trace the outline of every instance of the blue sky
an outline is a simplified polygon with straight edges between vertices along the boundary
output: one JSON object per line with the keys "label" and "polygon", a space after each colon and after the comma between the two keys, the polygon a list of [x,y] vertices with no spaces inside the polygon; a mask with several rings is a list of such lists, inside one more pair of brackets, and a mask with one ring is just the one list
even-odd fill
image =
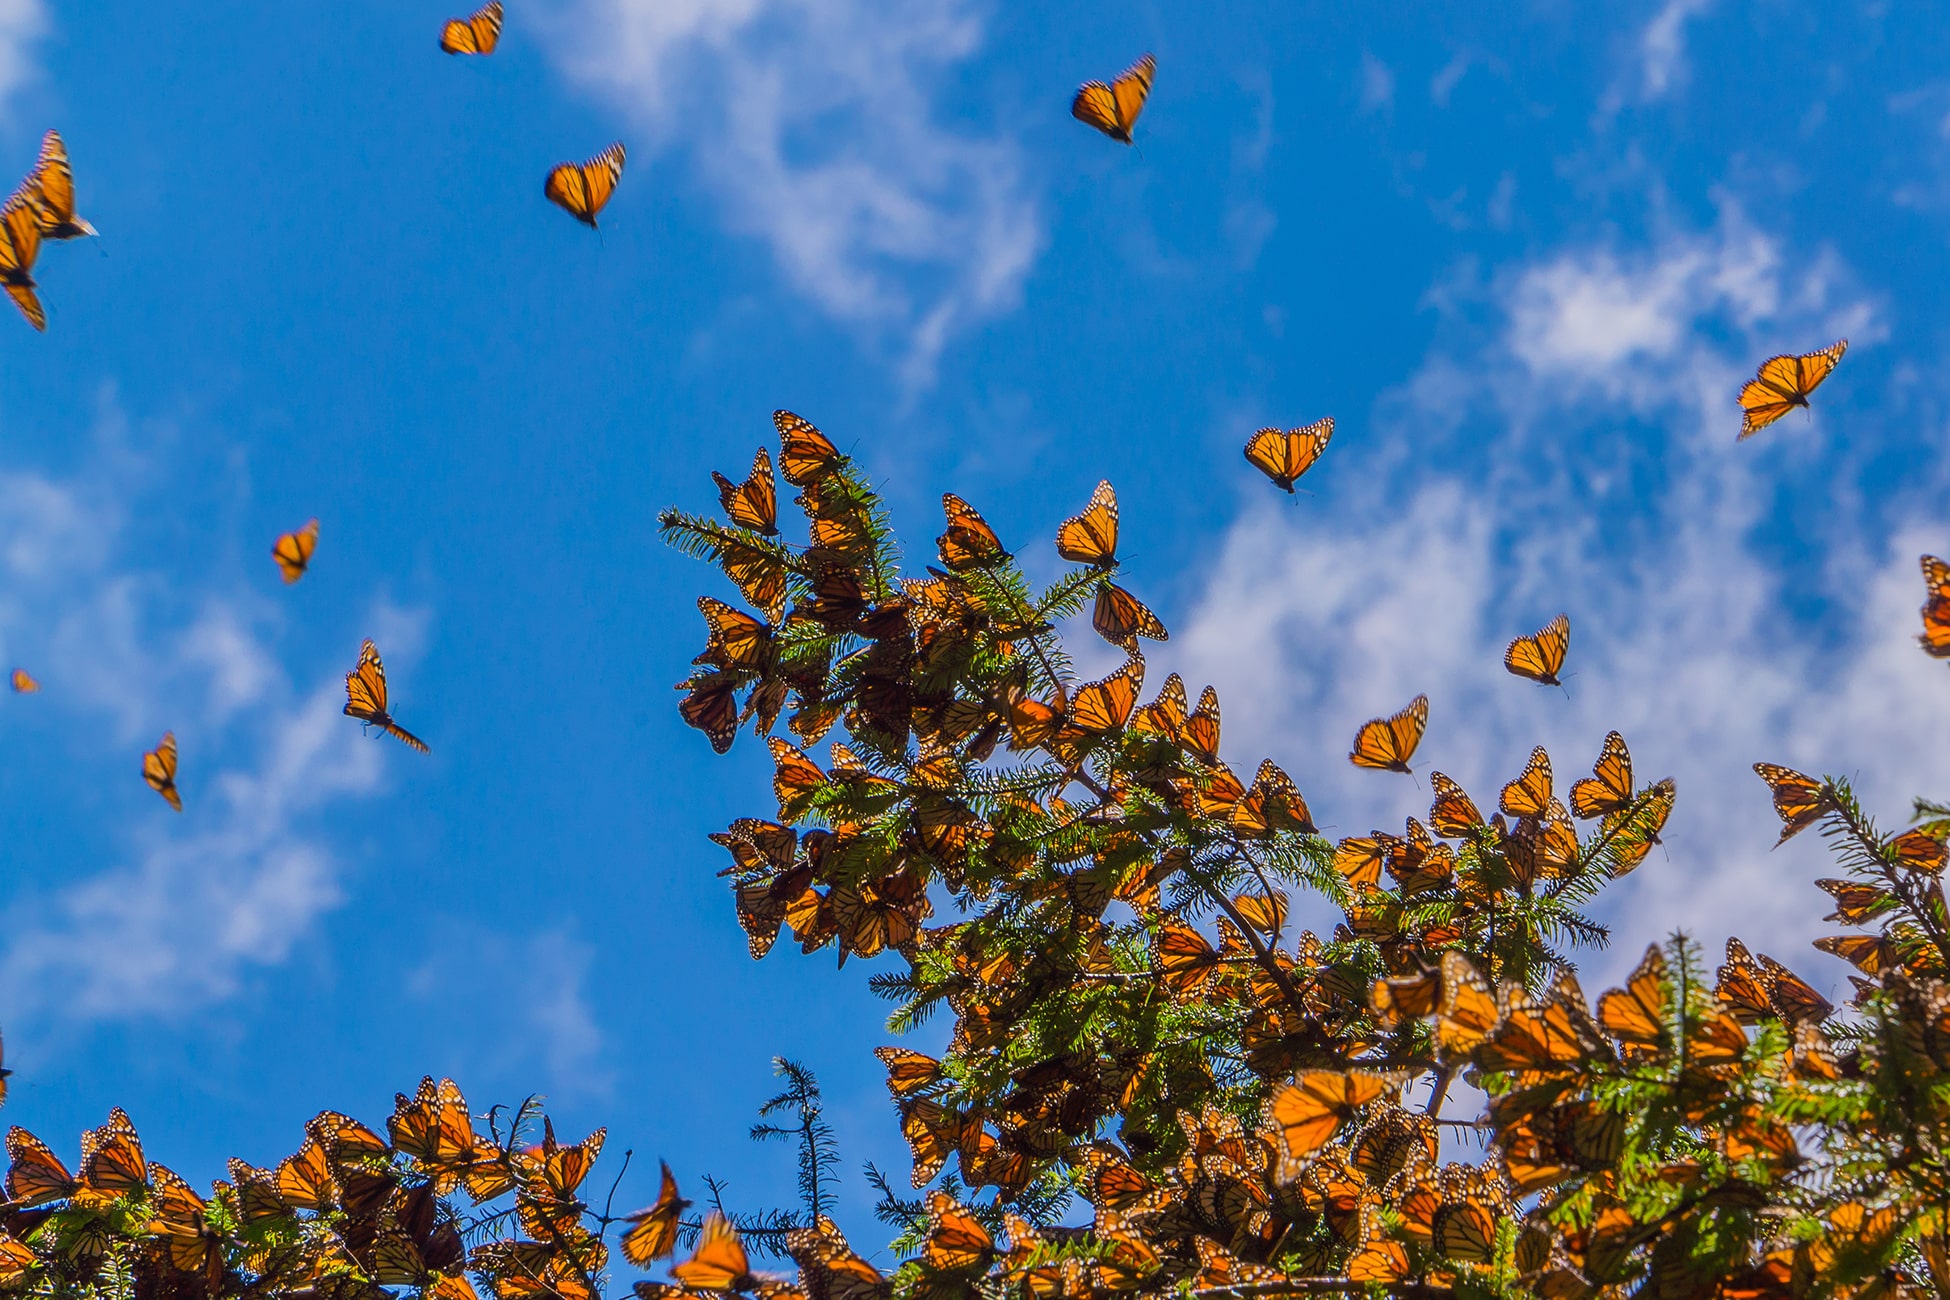
{"label": "blue sky", "polygon": [[[1833,990],[1842,970],[1803,946],[1819,930],[1818,844],[1778,852],[1756,758],[1851,775],[1892,822],[1915,795],[1950,791],[1943,670],[1914,649],[1918,551],[1943,552],[1950,239],[1950,32],[1916,7],[1704,0],[1379,9],[1305,3],[1081,8],[923,0],[511,0],[502,51],[484,61],[438,54],[443,4],[351,1],[297,26],[261,4],[0,1],[0,159],[24,173],[44,128],[63,130],[99,241],[46,250],[47,335],[0,319],[0,654],[42,677],[44,694],[0,701],[0,1017],[15,1078],[6,1116],[72,1150],[75,1132],[125,1104],[156,1156],[198,1179],[287,1152],[324,1105],[377,1121],[423,1073],[454,1074],[479,1106],[547,1092],[571,1131],[609,1121],[611,1148],[726,1177],[747,1209],[789,1196],[788,1160],[742,1138],[779,1052],[821,1072],[851,1161],[903,1151],[868,1048],[887,1040],[861,970],[781,951],[749,962],[706,833],[767,806],[766,759],[749,741],[722,761],[675,714],[710,575],[657,543],[656,510],[711,505],[710,469],[741,472],[781,406],[810,417],[871,469],[922,546],[951,487],[1048,572],[1047,537],[1104,476],[1119,489],[1129,581],[1174,631],[1151,663],[1221,688],[1234,767],[1278,758],[1335,834],[1392,826],[1427,805],[1425,789],[1344,763],[1355,724],[1429,693],[1428,762],[1485,792],[1546,743],[1565,780],[1619,727],[1644,773],[1680,782],[1668,845],[1605,904],[1621,940],[1589,963],[1600,979],[1679,924],[1714,946],[1733,928]],[[1761,358],[1852,340],[1816,406],[1736,448],[1731,393]],[[1069,120],[1068,94],[1152,49],[1160,73],[1132,151]],[[1252,429],[1329,415],[1339,431],[1297,503],[1270,489],[1238,457]],[[599,238],[541,200],[545,170],[622,138],[631,159]],[[399,718],[434,746],[423,759],[339,717],[341,679],[366,635],[384,651]],[[1501,673],[1500,646],[1565,609],[1574,620],[1569,700]],[[312,575],[285,590],[266,552],[273,536],[316,515],[323,531]],[[181,744],[181,818],[140,783],[137,759],[169,727]]]}

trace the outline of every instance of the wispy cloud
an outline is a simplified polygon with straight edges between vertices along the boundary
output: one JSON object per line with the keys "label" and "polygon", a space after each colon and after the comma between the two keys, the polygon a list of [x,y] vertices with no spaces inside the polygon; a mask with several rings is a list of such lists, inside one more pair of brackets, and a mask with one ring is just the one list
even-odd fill
{"label": "wispy cloud", "polygon": [[[1343,755],[1358,723],[1428,692],[1433,715],[1421,762],[1455,776],[1487,803],[1539,742],[1553,754],[1560,791],[1592,761],[1608,728],[1627,736],[1642,780],[1675,775],[1680,793],[1668,846],[1619,887],[1605,914],[1620,925],[1623,950],[1596,963],[1605,970],[1677,925],[1713,942],[1735,929],[1837,985],[1840,968],[1796,946],[1815,932],[1824,855],[1812,841],[1769,853],[1777,829],[1764,788],[1748,768],[1760,758],[1856,776],[1875,806],[1899,818],[1912,795],[1950,788],[1939,728],[1914,703],[1945,690],[1944,669],[1916,650],[1917,551],[1938,545],[1919,506],[1855,495],[1867,456],[1834,435],[1842,380],[1816,416],[1736,447],[1733,389],[1782,339],[1874,341],[1875,303],[1821,250],[1788,250],[1731,209],[1712,231],[1672,230],[1637,252],[1600,239],[1509,269],[1480,288],[1483,319],[1460,327],[1382,407],[1383,437],[1397,452],[1334,479],[1332,498],[1293,509],[1257,501],[1228,536],[1198,605],[1159,662],[1226,693],[1227,748],[1248,764],[1267,753],[1289,766],[1334,834],[1359,834],[1427,811],[1427,786],[1350,767]],[[1832,486],[1832,507],[1803,527],[1821,561],[1784,570],[1764,529],[1775,486],[1815,441]],[[1502,646],[1563,610],[1573,617],[1570,699],[1505,674]],[[1822,609],[1819,631],[1797,619],[1812,601]]]}
{"label": "wispy cloud", "polygon": [[1678,93],[1690,79],[1690,62],[1687,49],[1687,25],[1710,10],[1716,0],[1662,0],[1655,12],[1631,39],[1625,69],[1600,100],[1601,115],[1609,116],[1630,102],[1651,103]]}
{"label": "wispy cloud", "polygon": [[965,0],[920,0],[892,7],[856,0],[575,0],[544,23],[553,48],[568,75],[620,107],[649,139],[631,142],[645,161],[659,151],[684,152],[721,204],[728,227],[766,243],[787,281],[829,313],[899,353],[911,382],[926,383],[941,350],[956,333],[1014,306],[1044,237],[1021,149],[1005,134],[947,125],[938,112],[936,87],[950,84],[983,43],[983,24]]}
{"label": "wispy cloud", "polygon": [[0,116],[4,113],[13,96],[34,78],[38,70],[32,56],[32,48],[45,33],[48,25],[42,0],[0,0]]}
{"label": "wispy cloud", "polygon": [[[252,969],[283,961],[323,913],[343,900],[339,868],[321,822],[327,812],[379,788],[384,755],[341,716],[342,687],[335,677],[294,684],[277,661],[279,614],[274,603],[239,586],[184,584],[151,566],[131,532],[150,474],[144,462],[117,448],[111,408],[102,447],[84,471],[68,481],[19,470],[0,472],[0,641],[12,661],[27,661],[44,682],[45,692],[15,705],[60,716],[67,747],[45,761],[92,776],[108,765],[141,794],[136,756],[169,728],[178,735],[186,812],[180,819],[163,807],[109,840],[120,845],[112,862],[77,861],[60,881],[38,889],[16,878],[0,941],[0,993],[13,1028],[48,1032],[54,1019],[68,1026],[139,1016],[177,1017],[234,994]],[[382,606],[372,621],[408,632],[420,619]]]}

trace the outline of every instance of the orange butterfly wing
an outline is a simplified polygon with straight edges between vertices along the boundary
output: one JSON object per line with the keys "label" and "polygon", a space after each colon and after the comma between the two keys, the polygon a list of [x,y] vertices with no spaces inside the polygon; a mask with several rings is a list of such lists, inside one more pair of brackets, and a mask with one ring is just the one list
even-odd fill
{"label": "orange butterfly wing", "polygon": [[17,693],[31,693],[41,691],[41,684],[25,670],[17,667],[11,673],[11,686],[13,691]]}
{"label": "orange butterfly wing", "polygon": [[777,491],[772,462],[767,451],[761,447],[755,455],[750,474],[743,484],[739,484],[713,471],[713,477],[719,489],[722,508],[733,523],[769,536],[777,533]]}
{"label": "orange butterfly wing", "polygon": [[594,229],[597,225],[597,216],[612,196],[624,167],[626,151],[620,140],[585,163],[561,163],[548,174],[544,189],[545,197]]}
{"label": "orange butterfly wing", "polygon": [[30,195],[18,193],[0,208],[0,282],[27,320],[38,330],[45,330],[45,312],[34,291],[37,285],[31,274],[42,240],[40,210]]}
{"label": "orange butterfly wing", "polygon": [[1503,662],[1508,671],[1548,686],[1561,685],[1558,674],[1562,667],[1568,650],[1569,622],[1567,614],[1560,614],[1548,625],[1533,635],[1519,637],[1512,641],[1506,651]]}
{"label": "orange butterfly wing", "polygon": [[1921,558],[1922,571],[1929,588],[1928,598],[1922,608],[1923,632],[1917,639],[1929,655],[1939,658],[1950,658],[1950,566],[1937,557],[1926,555]]}
{"label": "orange butterfly wing", "polygon": [[1105,579],[1100,585],[1093,613],[1093,628],[1110,643],[1128,651],[1134,650],[1134,637],[1141,637],[1160,641],[1169,640],[1169,632],[1156,614],[1129,592]]}
{"label": "orange butterfly wing", "polygon": [[1410,773],[1408,762],[1413,755],[1426,728],[1428,713],[1428,699],[1424,695],[1416,697],[1408,707],[1391,717],[1373,719],[1361,726],[1349,757],[1355,766]]}
{"label": "orange butterfly wing", "polygon": [[1111,484],[1103,480],[1097,486],[1085,511],[1067,520],[1059,527],[1056,538],[1056,548],[1062,559],[1109,568],[1115,564],[1119,525],[1117,500]]}
{"label": "orange butterfly wing", "polygon": [[1549,756],[1540,745],[1534,749],[1523,773],[1504,787],[1499,797],[1499,807],[1506,814],[1513,817],[1543,818],[1549,812],[1552,801],[1552,778]]}
{"label": "orange butterfly wing", "polygon": [[1302,428],[1286,430],[1271,427],[1260,429],[1244,447],[1245,458],[1286,492],[1294,493],[1294,483],[1311,468],[1326,448],[1333,434],[1334,422],[1331,416]]}
{"label": "orange butterfly wing", "polygon": [[318,520],[314,518],[301,529],[280,536],[274,544],[272,554],[280,569],[285,584],[295,583],[304,575],[315,550],[319,528]]}
{"label": "orange butterfly wing", "polygon": [[1132,129],[1147,100],[1155,77],[1156,65],[1154,57],[1147,53],[1109,84],[1092,80],[1080,87],[1073,100],[1071,110],[1074,117],[1122,143],[1132,144]]}
{"label": "orange butterfly wing", "polygon": [[500,0],[491,0],[467,19],[451,20],[444,26],[439,48],[450,54],[486,55],[492,53],[497,46],[503,20],[503,8]]}
{"label": "orange butterfly wing", "polygon": [[748,1256],[734,1227],[715,1211],[705,1222],[696,1251],[688,1261],[672,1266],[672,1274],[683,1286],[699,1290],[733,1291],[746,1289],[755,1282],[750,1272]]}
{"label": "orange butterfly wing", "polygon": [[1579,779],[1570,789],[1571,810],[1579,819],[1588,819],[1617,811],[1627,806],[1633,798],[1632,766],[1629,752],[1621,735],[1614,731],[1607,735],[1600,757],[1594,765],[1592,777]]}
{"label": "orange butterfly wing", "polygon": [[1827,349],[1803,355],[1782,355],[1771,358],[1760,366],[1756,378],[1744,385],[1737,398],[1743,413],[1743,425],[1738,439],[1743,440],[1784,416],[1795,407],[1807,407],[1809,394],[1828,377],[1847,349],[1847,340],[1843,338]]}
{"label": "orange butterfly wing", "polygon": [[142,770],[145,781],[154,789],[178,812],[182,812],[182,803],[176,787],[177,749],[172,732],[167,732],[155,750],[147,752],[143,757]]}
{"label": "orange butterfly wing", "polygon": [[343,710],[345,714],[380,728],[419,752],[431,752],[425,742],[398,725],[389,714],[388,691],[383,667],[376,646],[369,638],[363,642],[359,662],[346,676],[347,702]]}

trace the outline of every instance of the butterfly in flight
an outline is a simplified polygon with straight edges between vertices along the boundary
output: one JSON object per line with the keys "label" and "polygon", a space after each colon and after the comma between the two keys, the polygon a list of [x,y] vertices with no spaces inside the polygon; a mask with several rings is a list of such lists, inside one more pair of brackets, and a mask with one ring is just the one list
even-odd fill
{"label": "butterfly in flight", "polygon": [[0,210],[0,282],[23,315],[35,329],[44,331],[46,326],[45,311],[35,292],[37,284],[31,273],[43,239],[38,206],[21,193],[16,193]]}
{"label": "butterfly in flight", "polygon": [[1122,143],[1131,144],[1133,127],[1146,102],[1153,83],[1156,67],[1155,59],[1148,53],[1108,84],[1094,80],[1084,83],[1076,93],[1071,108],[1074,117]]}
{"label": "butterfly in flight", "polygon": [[503,20],[503,7],[499,0],[490,1],[467,18],[450,20],[445,24],[440,41],[440,48],[450,54],[486,55],[492,53],[498,44]]}
{"label": "butterfly in flight", "polygon": [[96,229],[76,212],[73,176],[64,142],[56,129],[45,133],[36,166],[25,179],[15,194],[37,209],[43,239],[64,240],[97,235]]}
{"label": "butterfly in flight", "polygon": [[1536,634],[1515,638],[1507,648],[1503,661],[1507,671],[1547,686],[1562,686],[1558,674],[1563,665],[1568,648],[1570,629],[1568,615],[1560,614]]}
{"label": "butterfly in flight", "polygon": [[346,675],[347,701],[343,712],[369,725],[377,726],[419,752],[428,753],[430,748],[423,741],[398,725],[389,713],[388,690],[382,663],[374,643],[369,638],[363,642],[358,664]]}
{"label": "butterfly in flight", "polygon": [[306,572],[316,546],[319,527],[318,521],[315,517],[300,529],[280,536],[273,545],[272,554],[280,569],[284,583],[289,584],[297,582]]}
{"label": "butterfly in flight", "polygon": [[41,684],[24,669],[17,668],[12,671],[11,678],[11,688],[16,693],[33,693],[41,690]]}
{"label": "butterfly in flight", "polygon": [[1921,557],[1921,568],[1929,589],[1926,601],[1922,608],[1924,630],[1918,639],[1927,653],[1936,658],[1950,657],[1950,564],[1935,556],[1925,555]]}
{"label": "butterfly in flight", "polygon": [[1826,349],[1807,354],[1774,356],[1761,365],[1755,379],[1744,385],[1737,398],[1744,420],[1737,440],[1743,440],[1786,415],[1796,407],[1808,407],[1808,395],[1829,376],[1847,349],[1847,339],[1842,339]]}
{"label": "butterfly in flight", "polygon": [[1360,727],[1349,757],[1354,765],[1409,774],[1411,770],[1408,764],[1418,745],[1427,725],[1428,703],[1426,695],[1419,695],[1403,710],[1389,717],[1369,720]]}
{"label": "butterfly in flight", "polygon": [[144,754],[142,768],[144,780],[180,814],[183,807],[176,785],[177,761],[177,747],[172,732],[166,732],[157,748]]}
{"label": "butterfly in flight", "polygon": [[584,163],[562,163],[550,171],[545,183],[544,196],[592,228],[597,226],[597,216],[612,196],[624,167],[626,147],[619,141]]}
{"label": "butterfly in flight", "polygon": [[1294,493],[1294,483],[1319,459],[1333,435],[1334,422],[1331,416],[1304,427],[1288,430],[1269,427],[1260,429],[1245,446],[1244,454],[1249,463],[1263,472],[1278,486],[1290,494]]}

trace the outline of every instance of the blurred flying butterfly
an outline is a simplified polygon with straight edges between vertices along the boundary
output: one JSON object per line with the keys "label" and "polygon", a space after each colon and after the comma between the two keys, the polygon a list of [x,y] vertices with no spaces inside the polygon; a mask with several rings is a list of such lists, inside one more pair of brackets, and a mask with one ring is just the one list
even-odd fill
{"label": "blurred flying butterfly", "polygon": [[1569,615],[1560,614],[1536,634],[1515,638],[1506,650],[1503,662],[1508,671],[1548,686],[1561,686],[1558,674],[1565,660],[1569,639]]}
{"label": "blurred flying butterfly", "polygon": [[1128,145],[1132,143],[1132,131],[1150,93],[1156,70],[1155,58],[1148,53],[1108,84],[1094,80],[1085,82],[1076,93],[1071,108],[1073,116],[1112,138]]}
{"label": "blurred flying butterfly", "polygon": [[1409,761],[1418,746],[1427,725],[1428,703],[1426,695],[1419,695],[1403,710],[1389,717],[1369,720],[1359,728],[1349,760],[1356,766],[1410,773]]}
{"label": "blurred flying butterfly", "polygon": [[1743,440],[1789,413],[1795,407],[1808,407],[1808,395],[1828,377],[1847,349],[1847,339],[1842,339],[1826,349],[1807,354],[1776,356],[1762,363],[1755,379],[1744,385],[1737,398],[1744,417],[1738,440]]}
{"label": "blurred flying butterfly", "polygon": [[766,448],[760,447],[755,455],[749,476],[741,485],[714,471],[712,476],[719,490],[722,508],[733,523],[769,536],[777,533],[777,491],[772,462]]}
{"label": "blurred flying butterfly", "polygon": [[183,805],[176,787],[177,749],[172,732],[166,732],[156,749],[145,753],[143,758],[142,771],[145,781],[165,799],[176,811],[181,812]]}
{"label": "blurred flying butterfly", "polygon": [[748,1257],[735,1228],[720,1214],[714,1211],[705,1221],[696,1250],[690,1259],[672,1267],[672,1275],[687,1288],[708,1291],[745,1291],[756,1285],[759,1280],[751,1273]]}
{"label": "blurred flying butterfly", "polygon": [[1119,526],[1118,506],[1114,490],[1108,481],[1102,481],[1097,486],[1085,511],[1060,525],[1056,537],[1056,549],[1061,557],[1070,561],[1108,568],[1115,565]]}
{"label": "blurred flying butterfly", "polygon": [[273,556],[281,571],[283,581],[287,584],[295,583],[305,574],[316,547],[319,528],[318,520],[313,518],[299,530],[279,536],[272,549]]}
{"label": "blurred flying butterfly", "polygon": [[1278,1131],[1287,1158],[1301,1160],[1320,1149],[1358,1109],[1394,1090],[1399,1080],[1392,1076],[1365,1070],[1346,1071],[1303,1070],[1293,1083],[1281,1086],[1267,1103],[1266,1116]]}
{"label": "blurred flying butterfly", "polygon": [[343,712],[394,736],[422,754],[430,752],[427,744],[398,725],[390,715],[388,690],[384,670],[374,642],[367,638],[363,643],[358,664],[346,675],[347,701]]}
{"label": "blurred flying butterfly", "polygon": [[563,163],[552,169],[545,181],[544,196],[593,229],[597,226],[597,216],[613,195],[625,163],[625,147],[619,140],[594,157],[582,163]]}
{"label": "blurred flying butterfly", "polygon": [[42,242],[41,220],[37,206],[18,193],[0,208],[0,282],[23,315],[36,330],[45,330],[45,312],[35,292],[37,285],[31,273]]}
{"label": "blurred flying butterfly", "polygon": [[1922,608],[1924,630],[1918,639],[1928,654],[1938,658],[1950,658],[1950,564],[1934,556],[1923,555],[1920,566],[1930,591]]}
{"label": "blurred flying butterfly", "polygon": [[486,55],[492,53],[498,43],[503,20],[503,8],[500,0],[491,0],[467,18],[450,20],[444,25],[439,48],[450,54]]}
{"label": "blurred flying butterfly", "polygon": [[64,240],[97,235],[96,228],[77,215],[73,176],[64,142],[58,131],[50,130],[45,133],[35,167],[24,180],[17,193],[37,209],[43,239]]}
{"label": "blurred flying butterfly", "polygon": [[11,672],[11,688],[16,693],[33,693],[41,690],[41,684],[24,669],[18,667]]}
{"label": "blurred flying butterfly", "polygon": [[1289,493],[1295,493],[1294,484],[1318,459],[1326,448],[1334,430],[1333,417],[1328,417],[1307,426],[1286,430],[1270,427],[1260,429],[1245,446],[1244,454],[1249,463],[1263,472],[1278,486]]}

